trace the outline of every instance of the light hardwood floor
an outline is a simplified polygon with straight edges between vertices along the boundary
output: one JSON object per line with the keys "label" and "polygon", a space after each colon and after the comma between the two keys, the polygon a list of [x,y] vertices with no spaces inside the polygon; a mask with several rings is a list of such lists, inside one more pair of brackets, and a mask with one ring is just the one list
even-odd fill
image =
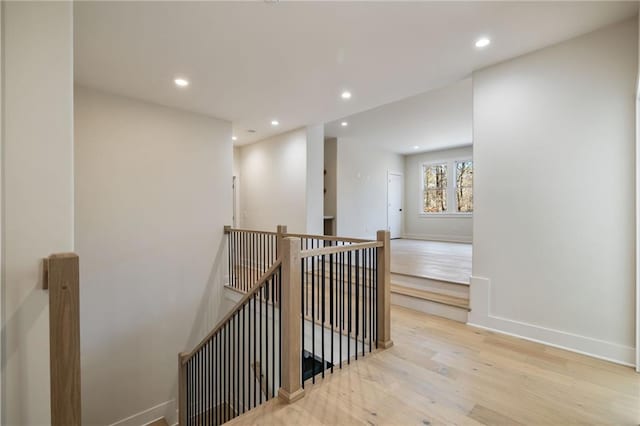
{"label": "light hardwood floor", "polygon": [[607,425],[640,425],[640,375],[629,368],[530,342],[481,330],[448,320],[392,306],[392,338],[395,343],[393,347],[359,360],[310,387],[303,399],[288,406],[276,399],[234,420],[230,424],[346,425],[351,424],[438,425],[462,424],[467,425],[567,425],[584,424]]}
{"label": "light hardwood floor", "polygon": [[391,240],[391,272],[439,279],[447,281],[459,282],[468,284],[471,275],[472,261],[472,245],[468,244],[402,239]]}

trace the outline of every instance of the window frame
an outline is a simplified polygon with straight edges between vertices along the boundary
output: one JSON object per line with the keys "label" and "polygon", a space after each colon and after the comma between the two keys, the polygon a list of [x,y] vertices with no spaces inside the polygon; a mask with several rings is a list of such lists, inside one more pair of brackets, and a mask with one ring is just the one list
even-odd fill
{"label": "window frame", "polygon": [[[473,162],[473,157],[458,157],[451,159],[436,160],[423,162],[418,165],[420,182],[419,188],[420,192],[419,197],[419,201],[418,216],[423,218],[430,217],[437,217],[441,218],[452,217],[472,217],[474,212],[458,212],[456,192],[457,188],[456,169],[457,163],[470,161]],[[447,210],[442,212],[424,212],[424,201],[425,185],[424,174],[425,168],[433,166],[443,165],[447,165],[447,186],[446,190],[447,202]],[[475,185],[472,185],[472,192]]]}

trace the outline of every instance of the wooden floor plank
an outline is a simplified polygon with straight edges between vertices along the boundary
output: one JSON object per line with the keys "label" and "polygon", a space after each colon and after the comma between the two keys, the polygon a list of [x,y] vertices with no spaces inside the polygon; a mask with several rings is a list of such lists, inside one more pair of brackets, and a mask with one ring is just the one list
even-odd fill
{"label": "wooden floor plank", "polygon": [[357,361],[309,387],[304,398],[291,405],[282,404],[277,399],[233,420],[230,424],[349,425],[353,424],[476,425],[567,425],[572,424],[640,425],[640,376],[632,369],[539,344],[474,328],[460,323],[394,306],[392,310],[392,337],[395,344],[391,349],[380,351]]}
{"label": "wooden floor plank", "polygon": [[468,284],[471,275],[472,259],[472,244],[402,239],[393,239],[391,243],[391,272],[395,273],[432,278],[441,280]]}

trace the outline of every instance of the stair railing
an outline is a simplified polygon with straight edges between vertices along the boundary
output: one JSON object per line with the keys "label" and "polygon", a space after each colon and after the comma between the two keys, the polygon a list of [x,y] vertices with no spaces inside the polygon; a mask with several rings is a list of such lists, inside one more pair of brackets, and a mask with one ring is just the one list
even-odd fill
{"label": "stair railing", "polygon": [[[179,357],[179,425],[220,425],[276,396],[286,402],[292,402],[303,397],[305,382],[327,374],[378,348],[390,348],[390,311],[389,232],[380,230],[375,241],[287,234],[285,227],[279,227],[279,232],[258,232],[225,228],[229,241],[230,287],[243,292],[242,298],[217,326],[190,353],[181,353]],[[246,292],[242,290],[249,280],[231,278],[239,257],[242,265],[252,265],[252,269],[262,270],[271,253],[257,259],[244,259],[252,254],[264,255],[263,248],[270,246],[277,255],[273,262]],[[266,244],[258,243],[258,250],[240,248],[257,235],[265,236]],[[307,250],[302,236],[312,242]]]}

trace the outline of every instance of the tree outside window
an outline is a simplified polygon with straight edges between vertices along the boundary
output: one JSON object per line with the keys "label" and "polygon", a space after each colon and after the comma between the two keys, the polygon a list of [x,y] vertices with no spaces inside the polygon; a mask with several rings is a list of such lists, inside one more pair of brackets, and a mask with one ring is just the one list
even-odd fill
{"label": "tree outside window", "polygon": [[468,214],[473,212],[473,160],[452,160],[422,165],[422,208],[421,213],[425,214],[452,213],[464,213]]}
{"label": "tree outside window", "polygon": [[458,212],[468,213],[473,212],[473,161],[458,161],[456,164],[456,206]]}
{"label": "tree outside window", "polygon": [[437,164],[435,165],[424,166],[424,178],[423,211],[426,213],[447,212],[447,164]]}

